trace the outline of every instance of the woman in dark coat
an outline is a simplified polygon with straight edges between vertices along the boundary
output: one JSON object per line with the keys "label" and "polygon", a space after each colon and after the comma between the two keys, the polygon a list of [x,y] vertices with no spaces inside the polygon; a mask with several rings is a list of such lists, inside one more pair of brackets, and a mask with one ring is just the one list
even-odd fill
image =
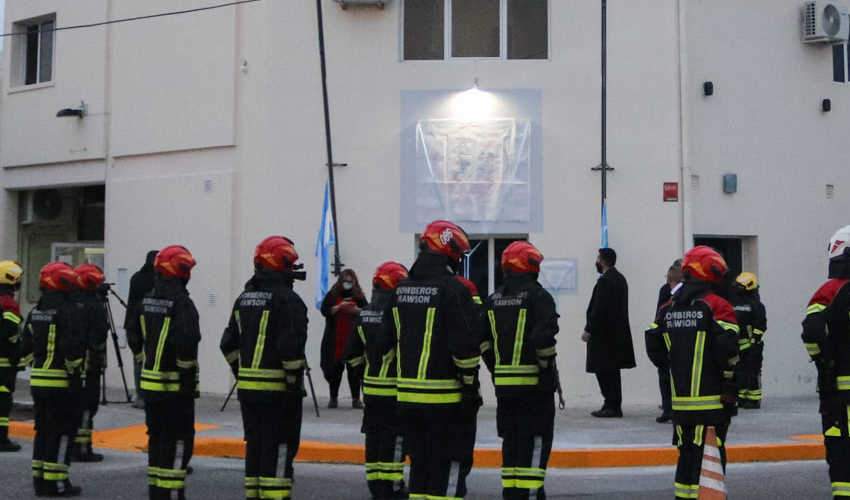
{"label": "woman in dark coat", "polygon": [[[354,270],[346,269],[341,272],[337,281],[325,297],[321,306],[321,311],[326,320],[321,349],[321,368],[330,388],[329,408],[338,408],[338,393],[343,373],[346,369],[345,352],[349,337],[353,331],[354,320],[367,303]],[[361,367],[347,367],[347,376],[352,398],[352,407],[361,408],[360,396]]]}

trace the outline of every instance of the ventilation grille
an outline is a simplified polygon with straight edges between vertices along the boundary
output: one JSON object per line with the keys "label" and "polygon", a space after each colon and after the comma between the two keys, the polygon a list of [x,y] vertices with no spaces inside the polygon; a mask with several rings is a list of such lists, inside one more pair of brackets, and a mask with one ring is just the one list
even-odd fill
{"label": "ventilation grille", "polygon": [[815,36],[816,32],[816,3],[812,1],[807,3],[805,7],[805,11],[804,28],[806,36]]}

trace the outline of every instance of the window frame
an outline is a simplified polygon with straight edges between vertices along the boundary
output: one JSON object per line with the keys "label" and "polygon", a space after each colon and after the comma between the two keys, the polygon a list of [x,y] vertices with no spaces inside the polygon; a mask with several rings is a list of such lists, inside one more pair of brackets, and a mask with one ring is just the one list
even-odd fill
{"label": "window frame", "polygon": [[[37,16],[12,22],[11,25],[14,35],[9,52],[10,52],[8,78],[8,94],[45,88],[54,86],[56,79],[56,31],[58,16],[56,12]],[[26,37],[27,28],[34,25],[39,26],[38,46],[36,50],[38,56],[36,63],[36,83],[26,84],[26,62],[27,42],[19,40]],[[50,68],[51,76],[49,80],[40,81],[42,56],[42,38],[41,25],[52,21],[54,29],[52,39]],[[17,83],[18,79],[25,83]]]}
{"label": "window frame", "polygon": [[401,62],[422,62],[471,61],[534,61],[540,62],[551,60],[551,28],[552,0],[546,0],[546,58],[532,59],[513,59],[508,57],[508,0],[499,0],[499,56],[492,57],[484,56],[463,57],[459,56],[453,56],[453,25],[452,10],[454,2],[464,0],[442,0],[444,4],[443,11],[443,57],[439,59],[405,59],[404,43],[405,37],[404,26],[406,9],[404,0],[401,0],[399,31],[399,58]]}

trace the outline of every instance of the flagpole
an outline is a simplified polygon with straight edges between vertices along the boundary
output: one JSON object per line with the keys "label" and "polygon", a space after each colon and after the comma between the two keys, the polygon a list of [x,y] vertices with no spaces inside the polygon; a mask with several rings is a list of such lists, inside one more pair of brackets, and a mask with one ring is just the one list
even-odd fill
{"label": "flagpole", "polygon": [[333,152],[332,151],[332,142],[330,121],[329,104],[327,85],[327,77],[323,21],[323,14],[321,0],[316,0],[318,31],[318,39],[320,58],[321,77],[324,111],[324,118],[327,158],[331,213],[333,225],[334,239],[334,275],[339,275],[341,270],[342,265],[340,260],[338,228],[335,193]]}

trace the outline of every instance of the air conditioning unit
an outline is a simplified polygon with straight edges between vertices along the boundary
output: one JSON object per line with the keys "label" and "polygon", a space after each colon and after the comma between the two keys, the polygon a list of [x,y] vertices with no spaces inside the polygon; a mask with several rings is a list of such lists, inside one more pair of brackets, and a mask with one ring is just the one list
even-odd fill
{"label": "air conditioning unit", "polygon": [[346,9],[350,6],[374,6],[383,9],[385,5],[390,0],[333,0],[338,3],[342,9]]}
{"label": "air conditioning unit", "polygon": [[54,221],[62,215],[63,207],[62,193],[54,189],[45,189],[34,191],[24,191],[19,194],[19,222],[25,225],[40,222],[49,222]]}
{"label": "air conditioning unit", "polygon": [[805,2],[802,9],[802,26],[804,43],[828,43],[833,44],[846,42],[850,36],[850,22],[847,7],[841,2],[817,0]]}

